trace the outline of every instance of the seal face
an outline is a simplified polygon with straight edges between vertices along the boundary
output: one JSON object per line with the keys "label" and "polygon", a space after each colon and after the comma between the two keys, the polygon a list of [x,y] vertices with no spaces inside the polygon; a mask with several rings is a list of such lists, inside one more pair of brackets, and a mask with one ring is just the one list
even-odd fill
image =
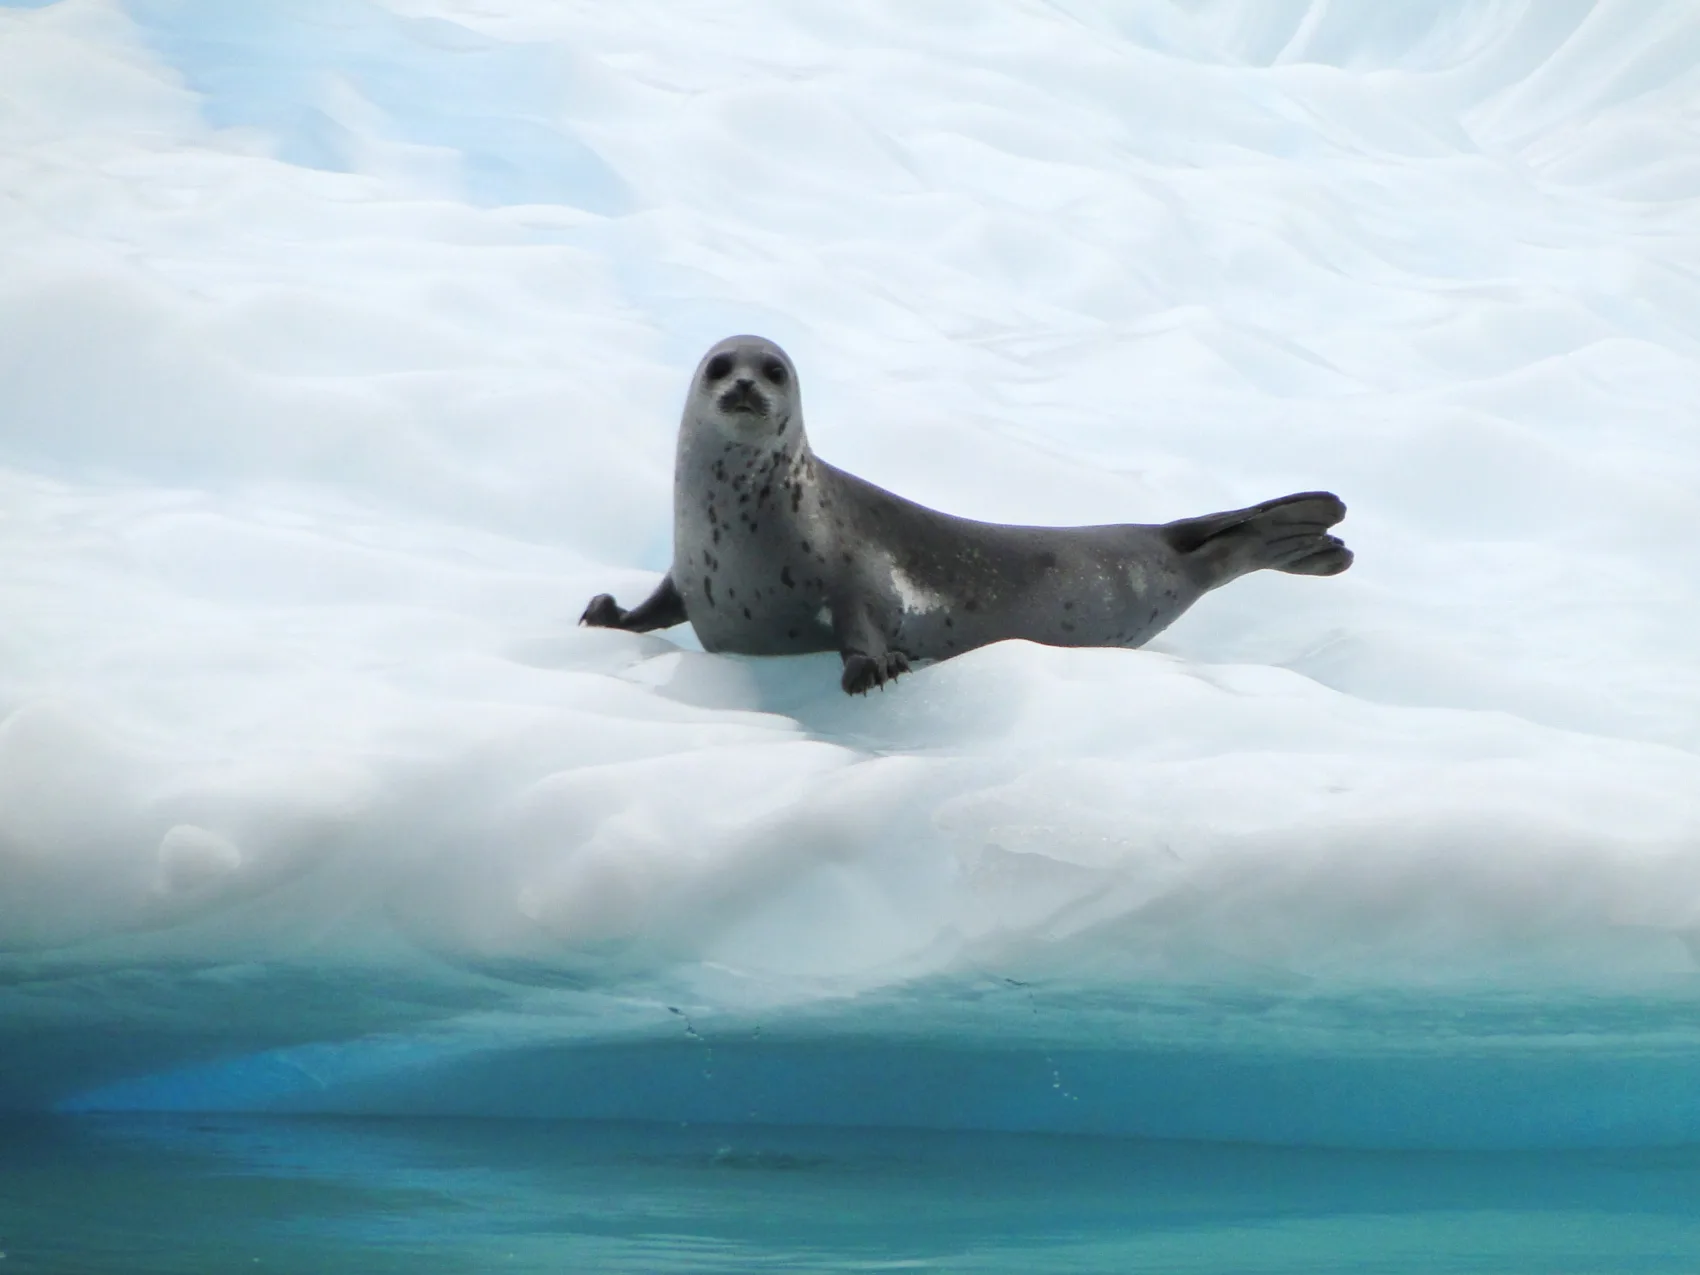
{"label": "seal face", "polygon": [[782,349],[761,337],[736,335],[707,351],[692,378],[679,433],[675,470],[673,566],[653,595],[628,612],[605,593],[590,601],[580,623],[643,632],[689,620],[706,649],[756,655],[838,650],[844,661],[843,690],[860,694],[908,670],[912,660],[941,659],[1008,637],[1061,646],[1139,646],[1178,618],[1203,593],[1251,571],[1267,568],[1296,574],[1333,575],[1351,566],[1352,552],[1326,530],[1344,517],[1345,505],[1330,492],[1304,492],[1243,509],[1165,523],[1049,528],[975,522],[925,508],[815,458],[805,437],[796,369]]}

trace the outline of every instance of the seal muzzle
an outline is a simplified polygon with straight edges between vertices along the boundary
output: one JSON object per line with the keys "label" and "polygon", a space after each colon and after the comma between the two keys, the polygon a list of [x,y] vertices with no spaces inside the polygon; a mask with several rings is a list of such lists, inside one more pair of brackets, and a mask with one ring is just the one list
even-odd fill
{"label": "seal muzzle", "polygon": [[716,405],[721,412],[728,414],[740,414],[753,415],[765,418],[770,414],[770,406],[766,397],[750,379],[740,378],[717,398]]}

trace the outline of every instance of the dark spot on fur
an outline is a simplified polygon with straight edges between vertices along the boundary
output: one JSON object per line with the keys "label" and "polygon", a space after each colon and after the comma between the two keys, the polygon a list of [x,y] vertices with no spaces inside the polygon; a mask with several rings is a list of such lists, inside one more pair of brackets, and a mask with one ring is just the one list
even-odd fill
{"label": "dark spot on fur", "polygon": [[954,628],[954,620],[949,616],[944,617],[944,623],[947,628]]}
{"label": "dark spot on fur", "polygon": [[794,628],[789,628],[787,632],[788,637],[792,639],[796,639],[798,635],[798,631]]}
{"label": "dark spot on fur", "polygon": [[970,598],[964,601],[964,608],[970,612],[976,612],[979,607],[978,599]]}
{"label": "dark spot on fur", "polygon": [[771,484],[764,484],[758,494],[758,502],[764,502],[771,494]]}
{"label": "dark spot on fur", "polygon": [[716,526],[712,531],[712,542],[718,544],[721,537],[721,530]]}
{"label": "dark spot on fur", "polygon": [[731,599],[736,599],[736,590],[732,587],[728,587],[727,592],[727,596]]}
{"label": "dark spot on fur", "polygon": [[1057,566],[1057,557],[1055,553],[1050,551],[1046,551],[1038,554],[1038,562],[1041,568],[1046,569],[1051,569]]}
{"label": "dark spot on fur", "polygon": [[703,586],[705,595],[711,607],[716,605],[712,584],[712,578],[705,576],[703,580]]}
{"label": "dark spot on fur", "polygon": [[812,554],[812,549],[809,542],[806,539],[799,541],[802,552],[806,554]]}
{"label": "dark spot on fur", "polygon": [[957,644],[954,639],[947,639],[947,647],[950,649],[955,649]]}
{"label": "dark spot on fur", "polygon": [[758,524],[752,520],[749,524],[749,530],[753,535],[758,529]]}
{"label": "dark spot on fur", "polygon": [[1071,633],[1075,631],[1075,625],[1067,621],[1062,621],[1061,626],[1063,631]]}
{"label": "dark spot on fur", "polygon": [[1071,611],[1074,607],[1075,603],[1072,600],[1063,602],[1063,609],[1066,611]]}
{"label": "dark spot on fur", "polygon": [[795,588],[795,583],[788,566],[783,566],[780,576],[781,582],[788,588]]}
{"label": "dark spot on fur", "polygon": [[848,565],[853,563],[854,559],[853,554],[847,551],[842,553],[843,562]]}
{"label": "dark spot on fur", "polygon": [[739,495],[738,503],[742,505],[747,503],[749,499],[749,493],[744,493]]}
{"label": "dark spot on fur", "polygon": [[750,608],[744,607],[742,609],[744,617],[747,621],[752,618]]}
{"label": "dark spot on fur", "polygon": [[792,486],[791,491],[791,504],[793,513],[799,512],[802,493],[801,484]]}

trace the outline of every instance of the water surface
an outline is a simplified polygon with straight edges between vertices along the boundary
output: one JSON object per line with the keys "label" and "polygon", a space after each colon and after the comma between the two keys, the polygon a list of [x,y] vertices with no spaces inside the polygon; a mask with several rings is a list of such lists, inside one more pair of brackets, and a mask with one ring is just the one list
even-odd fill
{"label": "water surface", "polygon": [[1388,1153],[1022,1135],[538,1121],[86,1116],[0,1123],[0,1232],[5,1272],[189,1273],[242,1271],[385,1272],[723,1271],[786,1270],[1386,1272],[1693,1272],[1700,1264],[1700,1149],[1550,1153]]}

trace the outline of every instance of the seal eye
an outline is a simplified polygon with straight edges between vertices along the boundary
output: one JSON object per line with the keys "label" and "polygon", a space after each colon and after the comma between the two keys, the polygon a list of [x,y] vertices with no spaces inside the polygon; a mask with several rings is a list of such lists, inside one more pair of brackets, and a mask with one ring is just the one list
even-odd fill
{"label": "seal eye", "polygon": [[730,355],[722,353],[715,356],[709,360],[704,373],[706,380],[711,382],[720,380],[729,374],[733,366],[733,360]]}
{"label": "seal eye", "polygon": [[763,363],[762,370],[764,377],[772,384],[776,386],[783,386],[787,379],[787,370],[778,359],[770,358]]}

